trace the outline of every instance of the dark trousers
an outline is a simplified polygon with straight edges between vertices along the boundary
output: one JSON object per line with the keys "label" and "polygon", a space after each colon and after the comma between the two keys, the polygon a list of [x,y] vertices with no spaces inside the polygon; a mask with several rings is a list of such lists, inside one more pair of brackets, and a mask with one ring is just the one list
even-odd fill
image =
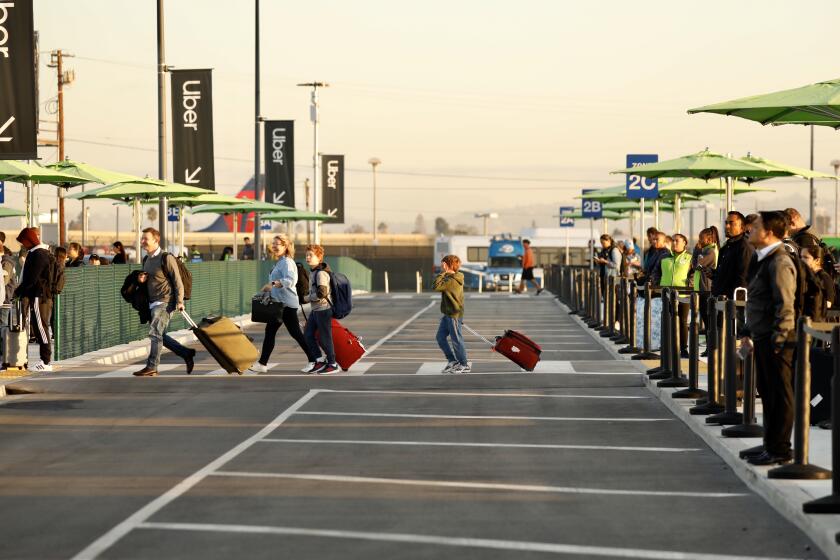
{"label": "dark trousers", "polygon": [[297,313],[299,308],[283,307],[281,319],[274,318],[266,324],[265,335],[262,346],[261,356],[259,361],[262,365],[266,365],[275,346],[275,339],[278,331],[282,325],[285,325],[289,334],[298,344],[307,356],[310,362],[314,362],[316,357],[311,356],[300,327]]}
{"label": "dark trousers", "polygon": [[49,364],[51,360],[51,319],[53,303],[51,299],[44,300],[38,297],[31,299],[24,297],[22,301],[23,317],[25,322],[32,323],[27,325],[29,334],[34,335],[39,346],[40,357],[44,364]]}
{"label": "dark trousers", "polygon": [[[304,337],[309,351],[309,357],[314,361],[322,355],[321,348],[326,355],[327,363],[332,364],[336,362],[332,334],[332,309],[329,308],[324,310],[311,312],[305,327]],[[316,332],[318,333],[318,341],[315,336]]]}
{"label": "dark trousers", "polygon": [[680,301],[678,304],[678,315],[679,337],[679,347],[681,351],[686,350],[687,352],[688,344],[688,326],[690,315],[690,303]]}
{"label": "dark trousers", "polygon": [[777,354],[770,339],[755,341],[755,362],[758,392],[761,396],[763,408],[764,446],[768,452],[779,455],[789,455],[791,451],[791,437],[794,418],[794,393],[792,384],[794,348],[786,348]]}

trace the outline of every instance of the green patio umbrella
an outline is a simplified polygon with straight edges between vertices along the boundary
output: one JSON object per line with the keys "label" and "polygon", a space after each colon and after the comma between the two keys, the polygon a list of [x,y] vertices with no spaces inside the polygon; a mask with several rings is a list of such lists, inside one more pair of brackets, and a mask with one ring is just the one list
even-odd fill
{"label": "green patio umbrella", "polygon": [[707,149],[700,152],[672,159],[614,171],[612,173],[631,175],[636,175],[649,178],[696,178],[706,180],[724,177],[751,178],[768,178],[782,176],[789,176],[790,174],[779,169],[712,152]]}
{"label": "green patio umbrella", "polygon": [[261,215],[261,219],[269,221],[277,221],[281,222],[294,221],[326,221],[334,218],[326,214],[301,210],[291,210],[286,212],[279,212]]}
{"label": "green patio umbrella", "polygon": [[[604,210],[602,213],[603,218],[606,219],[618,220],[624,218],[626,213],[630,213],[624,211]],[[570,213],[565,213],[561,216],[568,217],[574,219],[591,219],[583,215],[581,211],[577,211]],[[634,208],[637,210],[639,208]]]}
{"label": "green patio umbrella", "polygon": [[[253,212],[258,213],[271,213],[294,210],[294,208],[282,205],[248,199],[239,199],[239,204],[208,204],[197,206],[191,210],[195,214],[204,213],[227,214],[232,214],[234,219],[233,226],[234,233],[233,258],[237,259],[238,229],[238,214],[245,214]],[[258,227],[258,220],[255,220],[255,227]]]}
{"label": "green patio umbrella", "polygon": [[[673,201],[674,209],[674,226],[676,231],[682,231],[682,202],[695,200],[712,195],[726,195],[726,185],[721,178],[707,181],[693,178],[684,178],[682,179],[669,180],[660,184],[658,188],[659,192]],[[773,192],[772,189],[754,187],[747,183],[739,181],[733,181],[732,186],[733,195],[752,192]]]}
{"label": "green patio umbrella", "polygon": [[[826,126],[836,129],[840,128],[840,79],[834,79],[785,90],[751,96],[695,108],[687,110],[689,114],[708,113],[734,116],[757,122],[763,125],[771,124],[775,125],[792,124]],[[840,220],[840,183],[835,182],[835,228]],[[815,189],[813,179],[810,183],[810,220],[813,224],[816,201]],[[813,160],[814,144],[813,129],[811,129],[811,151]]]}
{"label": "green patio umbrella", "polygon": [[5,207],[0,207],[0,218],[11,217],[19,217],[26,216],[28,212],[24,211]]}
{"label": "green patio umbrella", "polygon": [[31,226],[34,221],[32,202],[34,198],[32,183],[54,183],[58,181],[73,183],[79,183],[79,179],[72,175],[36,164],[15,160],[0,160],[0,181],[7,181],[25,184],[28,192],[28,201],[26,214],[27,220],[27,225]]}
{"label": "green patio umbrella", "polygon": [[207,189],[168,182],[150,178],[137,178],[103,186],[90,191],[75,193],[66,198],[81,200],[102,199],[129,200],[133,201],[134,214],[136,262],[140,263],[140,232],[141,216],[140,207],[141,201],[156,200],[163,196],[169,197],[180,196],[186,197],[203,195],[208,193]]}

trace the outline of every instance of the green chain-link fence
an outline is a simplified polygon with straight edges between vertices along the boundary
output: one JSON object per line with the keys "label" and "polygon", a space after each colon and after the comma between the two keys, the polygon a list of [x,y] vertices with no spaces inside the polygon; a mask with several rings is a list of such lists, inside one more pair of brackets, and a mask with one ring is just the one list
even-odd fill
{"label": "green chain-link fence", "polygon": [[[147,338],[149,325],[141,325],[136,311],[121,298],[120,291],[126,276],[141,265],[95,266],[66,269],[66,284],[55,310],[56,359],[65,359],[96,350]],[[196,321],[211,315],[235,316],[250,313],[251,298],[267,281],[273,262],[230,261],[187,264],[193,276],[192,298],[185,303],[187,311]],[[371,291],[371,271],[352,258],[344,257],[333,258],[327,257],[330,267],[347,275],[354,290]],[[169,330],[186,329],[186,321],[179,315],[174,315]]]}

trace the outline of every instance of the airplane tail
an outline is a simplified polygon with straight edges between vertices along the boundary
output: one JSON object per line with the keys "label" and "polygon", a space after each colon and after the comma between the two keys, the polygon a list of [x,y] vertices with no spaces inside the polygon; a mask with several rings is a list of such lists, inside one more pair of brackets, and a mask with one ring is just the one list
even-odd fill
{"label": "airplane tail", "polygon": [[[199,231],[202,232],[233,232],[233,215],[219,215],[209,226]],[[238,224],[238,232],[243,233],[254,233],[254,213],[249,213],[242,216]],[[254,177],[252,176],[235,197],[239,198],[255,200],[255,186]],[[263,175],[260,180],[265,180]]]}

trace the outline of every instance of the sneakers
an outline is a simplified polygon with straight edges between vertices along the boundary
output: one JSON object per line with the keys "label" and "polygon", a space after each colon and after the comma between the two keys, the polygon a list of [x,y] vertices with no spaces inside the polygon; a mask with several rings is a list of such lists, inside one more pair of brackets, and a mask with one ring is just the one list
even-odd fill
{"label": "sneakers", "polygon": [[467,362],[467,364],[457,364],[451,369],[451,373],[457,374],[466,373],[471,373],[471,362]]}
{"label": "sneakers", "polygon": [[309,362],[305,367],[300,370],[303,373],[308,373],[306,374],[315,373],[321,367],[325,364],[325,359],[319,358],[314,362]]}
{"label": "sneakers", "polygon": [[31,368],[32,371],[41,372],[52,372],[53,368],[51,364],[47,364],[40,362],[36,364]]}
{"label": "sneakers", "polygon": [[324,363],[321,367],[316,373],[320,375],[327,375],[332,374],[339,371],[339,366],[335,363],[330,364]]}
{"label": "sneakers", "polygon": [[544,288],[538,288],[535,295],[539,296],[544,290]]}
{"label": "sneakers", "polygon": [[260,363],[259,362],[255,362],[249,369],[248,371],[254,373],[266,373],[267,371],[267,366]]}
{"label": "sneakers", "polygon": [[446,365],[441,371],[441,373],[451,373],[452,370],[458,363],[454,361],[449,361]]}

